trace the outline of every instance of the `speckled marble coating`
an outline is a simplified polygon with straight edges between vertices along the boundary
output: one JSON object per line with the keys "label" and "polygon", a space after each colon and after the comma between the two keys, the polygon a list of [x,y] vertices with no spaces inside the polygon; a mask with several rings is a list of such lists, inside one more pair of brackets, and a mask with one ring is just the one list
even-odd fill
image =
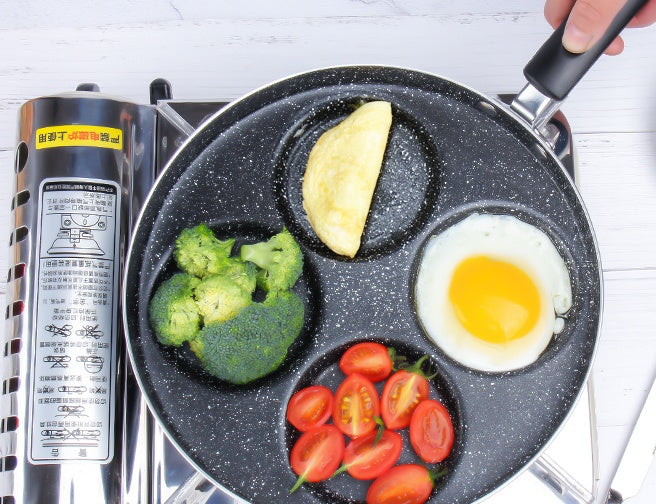
{"label": "speckled marble coating", "polygon": [[[453,414],[457,443],[446,464],[450,470],[431,497],[431,502],[466,503],[477,499],[507,481],[543,448],[566,416],[582,386],[591,364],[600,317],[600,265],[589,225],[570,180],[551,157],[540,155],[535,138],[506,115],[481,105],[482,96],[433,76],[399,69],[376,67],[346,67],[309,73],[273,84],[233,104],[204,127],[174,159],[154,190],[135,232],[133,250],[126,273],[125,299],[128,340],[136,372],[151,405],[170,437],[200,468],[222,486],[251,502],[362,502],[368,485],[343,475],[324,484],[306,485],[292,496],[287,492],[296,479],[286,459],[297,434],[284,422],[286,402],[296,390],[314,382],[336,387],[342,377],[336,360],[354,340],[378,340],[413,358],[427,354],[440,373],[431,383],[433,397],[443,400]],[[510,213],[546,231],[565,259],[571,275],[574,301],[563,330],[533,365],[512,373],[494,374],[472,371],[449,359],[425,337],[414,310],[413,289],[418,262],[427,239],[473,212]],[[246,387],[230,386],[205,374],[188,349],[178,350],[157,345],[145,314],[152,289],[172,272],[171,247],[180,229],[206,221],[221,236],[235,236],[244,241],[261,239],[287,225],[301,243],[307,264],[296,288],[307,304],[306,326],[279,371]],[[394,121],[388,149],[359,255],[352,261],[335,256],[317,240],[303,215],[300,187],[305,160],[317,135],[344,117],[359,99],[384,99],[393,103]],[[416,461],[404,433],[406,440],[401,462]]]}

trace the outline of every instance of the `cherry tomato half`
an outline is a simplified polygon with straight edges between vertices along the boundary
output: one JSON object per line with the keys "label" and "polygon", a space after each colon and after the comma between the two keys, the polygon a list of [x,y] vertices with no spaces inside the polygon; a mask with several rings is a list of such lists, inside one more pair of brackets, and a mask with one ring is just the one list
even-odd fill
{"label": "cherry tomato half", "polygon": [[373,382],[378,382],[388,377],[392,370],[392,360],[388,352],[388,348],[379,343],[373,342],[363,342],[354,345],[347,350],[342,356],[339,363],[340,368],[344,374],[349,375],[357,372]]}
{"label": "cherry tomato half", "polygon": [[333,408],[333,396],[331,391],[327,388],[323,386],[315,385],[300,390],[293,395],[288,404],[286,418],[294,427],[303,432],[323,424],[330,418]]}
{"label": "cherry tomato half", "polygon": [[318,482],[329,478],[339,466],[344,454],[344,438],[341,432],[333,425],[321,425],[302,434],[293,446],[290,456],[290,464],[293,470],[299,477],[291,492],[295,491],[303,482]]}
{"label": "cherry tomato half", "polygon": [[417,372],[409,372],[405,370],[400,370],[391,376],[385,384],[382,395],[382,417],[386,426],[389,429],[398,430],[408,426],[413,412],[420,402],[428,398],[429,392],[429,385],[427,379],[421,374]]}
{"label": "cherry tomato half", "polygon": [[452,448],[454,440],[454,431],[449,412],[442,404],[434,400],[424,400],[417,407],[412,415],[410,426],[410,441],[415,451],[424,462],[431,463],[436,463],[445,459],[449,454]]}
{"label": "cherry tomato half", "polygon": [[357,373],[350,375],[341,383],[336,392],[333,413],[333,421],[336,427],[349,437],[354,438],[369,433],[376,428],[375,417],[380,416],[380,403],[377,391],[371,381]]}
{"label": "cherry tomato half", "polygon": [[433,488],[433,482],[429,472],[424,466],[413,464],[407,464],[394,466],[373,482],[369,488],[366,497],[367,504],[421,504],[427,501]]}
{"label": "cherry tomato half", "polygon": [[379,440],[374,445],[378,432],[372,432],[364,436],[359,437],[353,440],[346,446],[342,465],[353,478],[360,480],[368,480],[376,478],[392,467],[398,459],[401,453],[404,441],[399,433],[389,430],[385,430]]}

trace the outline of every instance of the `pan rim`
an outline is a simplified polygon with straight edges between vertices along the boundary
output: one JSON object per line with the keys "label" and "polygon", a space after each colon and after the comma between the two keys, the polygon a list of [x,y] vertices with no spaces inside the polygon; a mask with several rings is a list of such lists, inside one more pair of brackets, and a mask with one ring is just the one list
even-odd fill
{"label": "pan rim", "polygon": [[579,190],[561,161],[546,140],[512,109],[493,96],[488,96],[468,86],[434,73],[399,66],[375,64],[346,64],[312,69],[285,76],[260,86],[232,101],[220,110],[208,117],[182,144],[176,151],[157,178],[146,198],[133,225],[126,256],[122,281],[121,304],[122,319],[128,357],[141,392],[152,414],[168,439],[195,470],[231,497],[243,502],[248,502],[218,482],[199,466],[174,438],[162,418],[149,395],[143,392],[146,390],[133,350],[128,321],[127,304],[127,291],[124,287],[128,280],[128,274],[135,261],[135,244],[137,233],[143,225],[144,216],[156,191],[170,170],[191,143],[203,134],[209,125],[247,99],[281,83],[313,74],[338,70],[386,69],[417,74],[442,81],[463,89],[478,97],[482,101],[492,103],[497,111],[501,111],[516,125],[520,125],[542,148],[546,153],[558,166],[568,182],[584,217],[594,251],[599,284],[598,295],[598,320],[588,366],[582,376],[581,384],[570,406],[564,415],[560,423],[535,454],[517,469],[514,474],[474,502],[479,502],[500,491],[522,474],[544,453],[556,436],[560,433],[582,396],[584,387],[588,384],[598,349],[603,319],[604,290],[603,273],[598,243],[589,213]]}

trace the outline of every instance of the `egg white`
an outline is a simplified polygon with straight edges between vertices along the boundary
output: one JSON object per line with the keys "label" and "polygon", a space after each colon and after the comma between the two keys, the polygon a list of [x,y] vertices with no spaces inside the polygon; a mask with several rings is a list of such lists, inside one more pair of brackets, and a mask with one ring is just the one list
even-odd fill
{"label": "egg white", "polygon": [[[571,284],[567,266],[548,236],[541,230],[510,215],[473,214],[429,239],[420,262],[415,289],[416,311],[428,337],[450,357],[468,367],[487,372],[504,372],[528,366],[538,358],[548,345],[554,333],[563,328],[562,319],[557,318],[570,310],[572,302]],[[470,334],[460,322],[450,301],[448,291],[454,271],[463,260],[473,256],[484,256],[509,263],[519,268],[530,277],[537,288],[540,299],[540,311],[538,320],[530,332],[520,338],[502,343],[487,342]]]}

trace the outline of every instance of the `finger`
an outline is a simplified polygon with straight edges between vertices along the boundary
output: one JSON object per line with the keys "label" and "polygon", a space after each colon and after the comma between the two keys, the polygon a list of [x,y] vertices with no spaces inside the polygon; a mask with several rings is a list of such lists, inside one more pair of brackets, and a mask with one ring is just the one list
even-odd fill
{"label": "finger", "polygon": [[622,38],[618,36],[613,41],[606,49],[604,53],[612,56],[620,54],[624,48],[624,42]]}
{"label": "finger", "polygon": [[625,3],[625,0],[578,0],[574,5],[566,25],[563,37],[563,44],[567,50],[573,53],[583,53],[595,44],[609,27],[611,22]]}
{"label": "finger", "polygon": [[546,19],[553,28],[557,28],[568,16],[576,0],[546,0],[544,8],[544,15]]}
{"label": "finger", "polygon": [[656,23],[656,1],[652,0],[645,5],[632,20],[628,25],[628,26],[633,28],[644,27],[648,26],[652,24]]}

